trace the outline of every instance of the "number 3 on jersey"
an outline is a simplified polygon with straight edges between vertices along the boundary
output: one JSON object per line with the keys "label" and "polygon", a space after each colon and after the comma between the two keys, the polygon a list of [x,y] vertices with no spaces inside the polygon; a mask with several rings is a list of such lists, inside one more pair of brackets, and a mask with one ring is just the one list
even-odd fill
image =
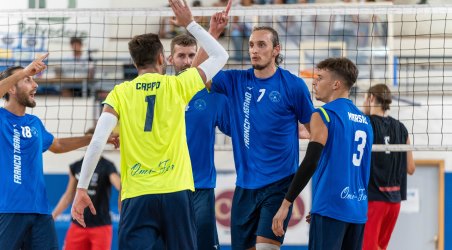
{"label": "number 3 on jersey", "polygon": [[150,96],[146,96],[145,101],[148,103],[147,108],[145,123],[144,127],[144,131],[152,132],[152,126],[154,115],[154,111],[156,95],[148,95]]}
{"label": "number 3 on jersey", "polygon": [[364,150],[366,143],[367,136],[366,132],[365,132],[361,130],[357,130],[355,133],[355,137],[354,141],[359,143],[360,139],[362,143],[358,144],[357,149],[358,153],[354,153],[352,159],[353,165],[358,167],[361,166],[361,163],[364,152]]}

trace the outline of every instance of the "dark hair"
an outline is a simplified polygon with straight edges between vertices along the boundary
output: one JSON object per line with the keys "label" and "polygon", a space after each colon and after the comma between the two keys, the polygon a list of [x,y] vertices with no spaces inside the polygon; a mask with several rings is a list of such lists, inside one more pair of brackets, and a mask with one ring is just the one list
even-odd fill
{"label": "dark hair", "polygon": [[[279,38],[279,36],[276,30],[271,27],[267,26],[261,26],[259,27],[255,27],[253,28],[253,32],[258,31],[267,31],[271,33],[272,35],[272,40],[273,48],[274,48],[279,45],[280,46],[281,46]],[[279,66],[283,61],[283,57],[280,52],[276,57],[275,60],[275,64]]]}
{"label": "dark hair", "polygon": [[320,62],[316,65],[317,69],[324,70],[328,70],[333,72],[342,79],[349,89],[354,85],[357,79],[359,72],[355,64],[350,60],[346,58],[329,58]]}
{"label": "dark hair", "polygon": [[70,39],[70,43],[71,45],[75,43],[83,44],[82,39],[78,37],[71,37]]}
{"label": "dark hair", "polygon": [[193,46],[197,46],[197,42],[195,38],[191,35],[187,34],[182,34],[173,38],[170,45],[171,50],[171,54],[173,54],[175,45],[177,45],[185,47]]}
{"label": "dark hair", "polygon": [[389,88],[386,84],[377,84],[370,87],[367,92],[368,96],[373,95],[376,99],[377,103],[381,105],[381,108],[385,111],[389,110],[390,109],[390,105],[392,102],[392,97],[391,92]]}
{"label": "dark hair", "polygon": [[[14,74],[14,70],[15,71],[19,69],[24,69],[24,67],[20,66],[14,66],[7,68],[7,69],[0,73],[0,80],[1,80],[5,79]],[[9,101],[9,94],[7,91],[3,97],[6,101]]]}
{"label": "dark hair", "polygon": [[153,65],[155,64],[160,53],[163,53],[163,46],[157,34],[150,33],[135,36],[129,41],[128,46],[131,57],[137,67],[143,67],[147,65]]}

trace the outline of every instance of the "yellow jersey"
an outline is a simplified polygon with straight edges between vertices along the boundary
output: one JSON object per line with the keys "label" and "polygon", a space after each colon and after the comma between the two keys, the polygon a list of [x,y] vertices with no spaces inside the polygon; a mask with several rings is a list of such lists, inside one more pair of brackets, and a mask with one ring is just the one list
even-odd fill
{"label": "yellow jersey", "polygon": [[109,105],[118,113],[120,125],[120,163],[122,188],[121,193],[121,199],[126,199],[148,194],[158,194],[175,192],[183,190],[194,190],[194,184],[190,158],[186,140],[185,121],[185,109],[191,98],[199,91],[205,87],[203,81],[196,68],[191,68],[175,76],[163,75],[155,73],[147,73],[139,76],[133,80],[124,82],[116,86],[109,94],[103,103]]}

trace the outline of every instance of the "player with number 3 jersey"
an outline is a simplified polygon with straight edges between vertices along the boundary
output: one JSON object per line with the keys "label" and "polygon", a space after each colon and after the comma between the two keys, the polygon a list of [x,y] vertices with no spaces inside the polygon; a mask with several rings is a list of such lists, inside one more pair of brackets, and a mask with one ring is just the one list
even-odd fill
{"label": "player with number 3 jersey", "polygon": [[364,226],[367,219],[367,194],[370,171],[371,150],[373,139],[373,133],[369,118],[358,109],[349,98],[349,91],[356,81],[358,74],[358,70],[352,61],[345,58],[329,58],[317,64],[316,78],[313,84],[313,88],[316,99],[326,103],[314,112],[311,119],[311,137],[306,154],[295,176],[287,194],[278,212],[274,218],[272,228],[276,235],[281,235],[285,234],[282,224],[287,215],[290,205],[312,177],[312,203],[309,239],[309,249],[319,250],[328,249],[349,249],[356,250],[361,249],[364,231]]}

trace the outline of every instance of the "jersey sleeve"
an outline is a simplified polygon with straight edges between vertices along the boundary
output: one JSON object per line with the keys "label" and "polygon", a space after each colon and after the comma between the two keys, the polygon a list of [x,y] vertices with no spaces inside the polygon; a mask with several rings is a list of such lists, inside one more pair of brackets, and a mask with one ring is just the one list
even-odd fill
{"label": "jersey sleeve", "polygon": [[176,88],[175,88],[179,94],[180,94],[185,103],[188,104],[189,102],[196,93],[206,87],[197,69],[193,67],[186,70],[182,72],[175,77],[176,81]]}
{"label": "jersey sleeve", "polygon": [[42,152],[44,152],[48,150],[51,145],[52,145],[54,140],[54,136],[46,130],[46,129],[43,124],[41,120],[39,120],[39,123],[41,127],[42,141]]}
{"label": "jersey sleeve", "polygon": [[320,113],[319,114],[325,124],[327,128],[329,128],[330,118],[328,113],[326,109],[322,107],[319,108],[314,110],[314,112]]}
{"label": "jersey sleeve", "polygon": [[300,78],[293,76],[298,80],[294,81],[296,82],[296,86],[291,94],[292,94],[292,99],[294,110],[298,120],[303,124],[309,123],[311,118],[311,116],[314,111],[314,107],[312,102],[310,93],[305,82]]}
{"label": "jersey sleeve", "polygon": [[217,104],[217,114],[216,125],[220,130],[220,131],[229,136],[231,136],[230,115],[228,102],[225,96],[221,95],[218,95]]}
{"label": "jersey sleeve", "polygon": [[233,85],[234,83],[232,76],[235,71],[231,70],[221,70],[213,77],[211,90],[214,92],[222,94],[228,96],[231,94]]}
{"label": "jersey sleeve", "polygon": [[118,94],[119,90],[121,87],[121,85],[116,85],[113,90],[109,93],[106,99],[102,103],[102,104],[106,104],[110,106],[115,110],[119,117],[121,116],[120,109],[120,103]]}

